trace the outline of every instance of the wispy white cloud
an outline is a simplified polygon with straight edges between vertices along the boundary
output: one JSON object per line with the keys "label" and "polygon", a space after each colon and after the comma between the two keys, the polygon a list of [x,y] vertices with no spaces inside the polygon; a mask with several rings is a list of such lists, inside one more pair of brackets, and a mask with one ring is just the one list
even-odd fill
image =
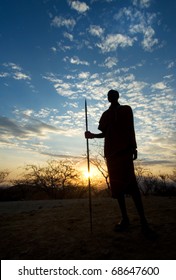
{"label": "wispy white cloud", "polygon": [[0,74],[0,78],[4,78],[9,76],[9,73],[5,72],[1,72]]}
{"label": "wispy white cloud", "polygon": [[[75,137],[80,135],[80,129],[76,123],[76,116],[75,119],[75,123],[73,120],[73,113],[69,112],[70,111],[66,112],[67,116],[58,116],[58,112],[54,114],[50,110],[50,117],[48,115],[48,109],[43,109],[39,112],[35,112],[34,110],[28,109],[24,111],[18,110],[14,112],[17,118],[10,119],[10,118],[0,116],[0,147],[7,150],[10,149],[12,152],[15,148],[15,154],[24,150],[25,154],[25,160],[28,152],[38,155],[42,153],[46,153],[51,156],[57,152],[57,154],[67,154],[69,153],[73,155],[74,151],[73,144],[70,148],[69,141],[71,136],[72,145],[75,141]],[[46,119],[46,121],[41,121],[41,117]],[[74,105],[72,108],[76,108]],[[68,145],[65,146],[66,142]],[[31,154],[32,158],[34,156]],[[77,154],[75,151],[75,155]]]}
{"label": "wispy white cloud", "polygon": [[10,62],[8,63],[4,63],[3,65],[6,69],[9,72],[4,72],[0,74],[1,79],[2,78],[11,77],[16,80],[26,80],[30,81],[31,80],[31,76],[29,74],[25,73],[21,66],[17,65],[17,64]]}
{"label": "wispy white cloud", "polygon": [[170,61],[167,67],[169,69],[173,68],[175,66],[175,62],[173,60],[171,63]]}
{"label": "wispy white cloud", "polygon": [[[155,33],[156,33],[152,24],[156,21],[157,15],[156,13],[151,13],[143,11],[140,11],[139,9],[131,7],[126,7],[119,10],[119,11],[114,17],[119,23],[120,25],[124,20],[128,20],[127,23],[127,32],[133,35],[136,35],[135,39],[140,42],[140,43],[142,47],[145,51],[153,51],[154,47],[158,47],[160,42],[159,42],[158,38],[155,37]],[[142,7],[147,7],[150,3],[150,1],[134,1],[132,2],[136,5],[134,6],[142,5]],[[142,41],[138,35],[138,34],[142,34],[143,36]]]}
{"label": "wispy white cloud", "polygon": [[8,138],[13,136],[18,137],[22,137],[22,138],[26,136],[26,134],[24,130],[15,123],[15,121],[10,119],[6,117],[0,116],[0,125],[1,137],[7,136],[6,137]]}
{"label": "wispy white cloud", "polygon": [[100,43],[95,44],[100,48],[103,53],[114,51],[119,47],[123,48],[128,47],[134,46],[133,45],[136,40],[136,38],[132,38],[126,35],[120,34],[110,34],[106,36],[107,37],[103,39],[101,43]]}
{"label": "wispy white cloud", "polygon": [[66,57],[62,60],[66,61],[64,62],[68,61],[72,64],[79,65],[84,65],[88,66],[89,64],[89,62],[83,60],[79,60],[81,59],[77,56],[75,56],[70,58],[68,57]]}
{"label": "wispy white cloud", "polygon": [[62,122],[59,126],[54,123],[54,120],[57,117],[55,113],[55,118],[53,119],[54,115],[52,115],[51,120],[51,125],[49,120],[45,121],[42,121],[39,119],[48,117],[51,113],[51,111],[47,111],[46,109],[43,109],[39,112],[34,112],[29,109],[25,111],[16,110],[15,113],[17,118],[12,119],[5,117],[0,116],[0,131],[1,133],[0,138],[0,142],[4,142],[4,138],[5,139],[13,143],[17,143],[17,142],[22,140],[25,141],[32,141],[37,138],[39,142],[40,139],[49,139],[51,136],[51,134],[58,134],[67,135],[71,133],[66,129],[65,129],[63,124]]}
{"label": "wispy white cloud", "polygon": [[159,82],[154,84],[150,87],[154,90],[156,89],[161,90],[165,90],[167,87],[165,83],[163,82]]}
{"label": "wispy white cloud", "polygon": [[11,68],[13,70],[20,71],[23,69],[18,65],[14,63],[10,62],[9,63],[5,63],[2,65],[8,68]]}
{"label": "wispy white cloud", "polygon": [[90,74],[89,72],[82,72],[78,74],[78,78],[81,79],[85,79],[89,78]]}
{"label": "wispy white cloud", "polygon": [[64,43],[65,42],[59,41],[61,42],[57,42],[57,45],[58,49],[64,51],[62,52],[66,52],[72,49],[72,46]]}
{"label": "wispy white cloud", "polygon": [[[155,158],[155,161],[161,161],[162,158],[162,160],[167,162],[167,164],[173,164],[175,161],[175,151],[176,147],[175,142],[175,135],[174,133],[170,133],[170,127],[166,132],[170,134],[166,136],[167,138],[163,132],[163,129],[159,127],[157,130],[159,135],[155,135],[153,130],[152,129],[150,135],[146,135],[146,136],[145,140],[143,137],[143,140],[141,144],[141,152],[143,155],[143,159],[147,159],[150,163],[150,161],[152,162]],[[156,120],[160,122],[160,119]],[[149,146],[148,142],[149,143],[151,144]],[[167,122],[165,122],[166,126]],[[148,126],[147,129],[148,131]]]}
{"label": "wispy white cloud", "polygon": [[55,27],[65,27],[69,29],[73,29],[76,24],[76,21],[74,19],[70,18],[65,18],[61,16],[55,16],[52,20],[51,25]]}
{"label": "wispy white cloud", "polygon": [[158,45],[159,42],[157,38],[154,38],[155,32],[153,28],[149,27],[148,28],[147,27],[143,33],[144,34],[144,38],[142,42],[141,43],[143,47],[144,50],[148,51],[152,51],[154,46],[157,45]]}
{"label": "wispy white cloud", "polygon": [[73,39],[73,35],[67,32],[64,32],[64,37],[70,40],[71,41],[73,41],[74,37]]}
{"label": "wispy white cloud", "polygon": [[30,109],[27,109],[22,112],[18,112],[20,111],[17,109],[15,109],[14,113],[18,115],[19,113],[21,114],[22,113],[22,115],[29,117],[33,115],[34,114],[34,110]]}
{"label": "wispy white cloud", "polygon": [[[149,96],[143,94],[138,96],[135,100],[135,97],[129,100],[134,100],[133,105],[135,109],[135,123],[140,154],[140,159],[142,156],[144,160],[151,161],[154,159],[158,161],[162,159],[171,163],[172,165],[175,160],[174,157],[175,150],[174,129],[175,125],[174,114],[174,94],[167,94],[167,90],[171,85],[167,85],[163,82],[159,82],[154,84],[148,85],[147,89],[151,92]],[[150,88],[152,88],[152,94],[150,89]]]}
{"label": "wispy white cloud", "polygon": [[148,8],[151,4],[151,0],[132,0],[133,5],[138,6],[141,8]]}
{"label": "wispy white cloud", "polygon": [[96,25],[91,25],[88,30],[90,34],[94,36],[101,37],[103,35],[104,31],[105,30],[101,27]]}
{"label": "wispy white cloud", "polygon": [[72,83],[72,78],[71,81],[67,82],[65,80],[58,78],[55,74],[51,73],[48,74],[42,77],[52,83],[57,93],[63,96],[70,97],[76,94],[74,87]]}
{"label": "wispy white cloud", "polygon": [[109,69],[110,69],[117,65],[118,61],[119,60],[115,57],[107,57],[104,62],[103,65],[103,66],[108,68]]}
{"label": "wispy white cloud", "polygon": [[84,2],[77,1],[71,0],[68,1],[68,2],[72,9],[76,10],[77,12],[81,14],[87,12],[89,10],[89,6]]}
{"label": "wispy white cloud", "polygon": [[30,76],[25,74],[21,72],[15,72],[13,76],[14,79],[17,80],[31,80],[31,77]]}
{"label": "wispy white cloud", "polygon": [[129,31],[133,34],[142,33],[143,35],[143,41],[142,39],[141,44],[144,50],[147,51],[152,51],[154,46],[157,45],[158,45],[159,41],[158,39],[153,36],[155,36],[155,32],[153,28],[151,26],[147,26],[143,21],[142,23],[138,24],[131,25]]}
{"label": "wispy white cloud", "polygon": [[173,74],[169,75],[167,75],[162,78],[165,79],[169,80],[174,78]]}
{"label": "wispy white cloud", "polygon": [[51,47],[51,49],[55,54],[57,52],[57,48],[55,47]]}
{"label": "wispy white cloud", "polygon": [[89,63],[86,61],[80,60],[76,55],[74,58],[73,56],[70,60],[70,63],[78,65],[82,64],[80,65],[87,65],[88,67]]}
{"label": "wispy white cloud", "polygon": [[[88,94],[88,98],[92,98],[94,100],[98,100],[103,101],[109,89],[115,88],[125,93],[126,96],[129,95],[128,98],[141,91],[145,88],[147,84],[141,81],[137,81],[135,75],[127,73],[132,68],[126,69],[126,71],[122,68],[117,68],[119,69],[112,72],[107,72],[99,74],[98,73],[94,73],[79,71],[73,75],[68,75],[64,77],[60,75],[56,75],[52,73],[43,76],[46,80],[50,81],[57,92],[58,93],[63,96],[72,98],[74,99],[86,97]],[[135,67],[140,67],[139,65]]]}

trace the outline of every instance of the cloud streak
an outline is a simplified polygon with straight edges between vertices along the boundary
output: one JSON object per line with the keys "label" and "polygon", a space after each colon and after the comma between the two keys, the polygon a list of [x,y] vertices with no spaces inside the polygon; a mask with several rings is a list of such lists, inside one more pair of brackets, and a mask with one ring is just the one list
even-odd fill
{"label": "cloud streak", "polygon": [[65,18],[61,16],[55,16],[52,21],[51,24],[51,26],[53,26],[58,28],[62,27],[66,27],[68,29],[73,29],[76,24],[76,21],[73,19],[69,18]]}
{"label": "cloud streak", "polygon": [[8,69],[8,72],[5,72],[1,74],[0,75],[1,78],[11,77],[16,80],[31,80],[31,79],[30,75],[26,74],[23,70],[22,67],[14,63],[10,62],[9,63],[5,63],[4,62],[3,67],[5,67],[7,71]]}
{"label": "cloud streak", "polygon": [[103,39],[101,43],[97,43],[97,47],[99,47],[103,53],[115,51],[118,47],[125,48],[125,47],[129,47],[133,46],[134,43],[136,39],[135,38],[131,38],[128,36],[121,34],[108,34],[105,39]]}

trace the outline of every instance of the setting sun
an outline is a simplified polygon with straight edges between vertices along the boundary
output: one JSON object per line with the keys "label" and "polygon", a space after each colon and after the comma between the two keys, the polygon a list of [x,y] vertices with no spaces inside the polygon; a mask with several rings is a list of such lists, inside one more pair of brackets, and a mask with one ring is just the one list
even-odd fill
{"label": "setting sun", "polygon": [[91,166],[90,170],[88,173],[87,167],[82,167],[81,170],[82,176],[85,180],[86,179],[90,178],[95,180],[97,177],[97,180],[100,176],[100,174],[98,170],[93,166]]}
{"label": "setting sun", "polygon": [[79,171],[80,177],[80,179],[83,184],[87,184],[87,180],[90,179],[92,184],[96,184],[100,185],[100,180],[101,182],[103,178],[100,172],[97,168],[98,167],[94,166],[91,162],[90,165],[90,170],[88,173],[87,160],[84,159],[84,160],[77,163],[77,167]]}
{"label": "setting sun", "polygon": [[83,176],[88,179],[90,176],[90,178],[94,176],[93,172],[92,171],[88,172],[89,171],[83,171]]}

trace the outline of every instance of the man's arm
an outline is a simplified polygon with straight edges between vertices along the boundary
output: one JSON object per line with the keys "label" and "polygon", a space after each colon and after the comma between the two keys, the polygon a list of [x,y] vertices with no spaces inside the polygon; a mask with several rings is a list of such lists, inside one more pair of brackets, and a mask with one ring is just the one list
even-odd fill
{"label": "man's arm", "polygon": [[133,151],[133,160],[136,160],[138,156],[138,153],[136,148],[134,148]]}
{"label": "man's arm", "polygon": [[105,136],[103,132],[101,133],[96,134],[89,132],[91,131],[86,131],[85,134],[85,138],[87,139],[100,138],[104,138]]}

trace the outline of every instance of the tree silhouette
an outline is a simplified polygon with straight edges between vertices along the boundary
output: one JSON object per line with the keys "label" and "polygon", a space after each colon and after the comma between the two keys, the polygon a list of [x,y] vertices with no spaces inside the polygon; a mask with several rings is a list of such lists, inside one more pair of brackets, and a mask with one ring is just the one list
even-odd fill
{"label": "tree silhouette", "polygon": [[47,191],[51,190],[52,189],[60,188],[64,189],[67,186],[77,181],[79,177],[78,171],[76,171],[72,162],[68,160],[64,160],[60,161],[56,160],[48,160],[46,166],[38,166],[34,164],[27,165],[25,168],[25,172],[22,179],[21,179],[15,182],[18,184],[23,184],[31,186],[37,186],[43,188]]}
{"label": "tree silhouette", "polygon": [[10,172],[6,170],[2,170],[4,171],[0,171],[0,183],[3,183],[9,174]]}

